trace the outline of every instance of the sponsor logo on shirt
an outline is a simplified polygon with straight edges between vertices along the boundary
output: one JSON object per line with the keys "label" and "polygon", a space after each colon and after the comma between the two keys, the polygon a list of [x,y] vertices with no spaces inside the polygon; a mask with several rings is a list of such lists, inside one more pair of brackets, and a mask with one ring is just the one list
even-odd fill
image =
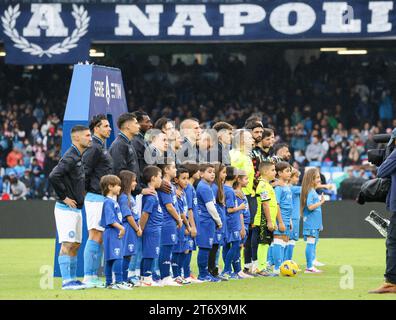
{"label": "sponsor logo on shirt", "polygon": [[75,232],[73,231],[71,231],[68,233],[69,237],[70,238],[74,238],[75,236]]}

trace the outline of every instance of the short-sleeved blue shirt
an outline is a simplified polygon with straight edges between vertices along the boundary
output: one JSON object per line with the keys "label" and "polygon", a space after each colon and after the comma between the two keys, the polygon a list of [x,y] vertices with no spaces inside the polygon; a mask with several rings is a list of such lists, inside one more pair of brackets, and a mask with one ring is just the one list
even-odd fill
{"label": "short-sleeved blue shirt", "polygon": [[283,222],[288,225],[292,216],[292,207],[293,205],[292,192],[289,186],[276,186],[275,188],[275,192],[278,204],[279,204]]}
{"label": "short-sleeved blue shirt", "polygon": [[236,208],[238,205],[237,197],[233,188],[229,186],[225,185],[224,184],[225,203],[226,211],[227,231],[229,232],[240,231],[241,229],[241,222],[240,217],[241,211],[234,212],[232,213],[228,213],[228,209],[231,208]]}
{"label": "short-sleeved blue shirt", "polygon": [[204,221],[212,218],[206,207],[206,203],[211,202],[217,203],[216,202],[211,186],[210,185],[210,184],[203,180],[201,180],[198,184],[196,192],[197,193],[198,207],[199,217],[200,221]]}
{"label": "short-sleeved blue shirt", "polygon": [[176,221],[171,215],[168,211],[166,207],[166,204],[172,204],[176,211],[179,213],[176,191],[175,187],[171,184],[171,193],[167,193],[160,191],[158,193],[159,202],[162,210],[163,215],[163,219],[162,226],[165,227],[172,227],[176,225]]}
{"label": "short-sleeved blue shirt", "polygon": [[316,191],[317,190],[311,189],[308,194],[306,204],[304,207],[303,216],[303,228],[306,229],[317,229],[321,230],[322,228],[322,211],[320,206],[311,212],[308,208],[308,207],[321,201],[320,200],[319,196]]}
{"label": "short-sleeved blue shirt", "polygon": [[157,231],[161,229],[162,222],[163,218],[162,208],[159,204],[159,200],[157,195],[144,195],[142,201],[142,213],[145,212],[149,214],[149,218],[146,224],[145,228],[145,232],[153,231]]}
{"label": "short-sleeved blue shirt", "polygon": [[292,219],[294,220],[298,220],[300,217],[300,200],[301,190],[301,186],[291,186],[292,196],[293,200]]}

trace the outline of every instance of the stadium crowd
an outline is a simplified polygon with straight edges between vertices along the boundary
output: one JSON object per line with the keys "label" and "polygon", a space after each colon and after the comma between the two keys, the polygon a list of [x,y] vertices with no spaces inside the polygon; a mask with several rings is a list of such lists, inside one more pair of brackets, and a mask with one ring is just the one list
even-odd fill
{"label": "stadium crowd", "polygon": [[[356,169],[354,174],[368,178],[374,173],[367,165],[367,150],[376,147],[372,137],[396,126],[394,104],[390,89],[394,80],[385,60],[373,58],[364,62],[356,59],[347,61],[335,55],[322,54],[307,61],[302,60],[292,69],[282,55],[274,55],[271,60],[257,59],[254,66],[232,54],[225,54],[207,59],[205,63],[186,64],[179,58],[173,65],[169,59],[162,58],[155,64],[146,58],[130,55],[118,61],[103,61],[121,68],[124,78],[129,111],[140,109],[147,111],[153,122],[162,117],[173,119],[176,129],[184,118],[198,118],[202,128],[212,128],[216,122],[224,121],[236,128],[242,128],[247,118],[254,114],[261,119],[264,127],[274,129],[277,143],[285,143],[289,145],[294,166],[300,168],[310,164],[344,168],[352,166]],[[2,199],[47,199],[55,197],[48,180],[48,175],[59,160],[62,140],[62,121],[71,71],[68,66],[43,66],[27,72],[23,67],[0,64],[0,81],[4,84],[0,89],[0,192]]]}

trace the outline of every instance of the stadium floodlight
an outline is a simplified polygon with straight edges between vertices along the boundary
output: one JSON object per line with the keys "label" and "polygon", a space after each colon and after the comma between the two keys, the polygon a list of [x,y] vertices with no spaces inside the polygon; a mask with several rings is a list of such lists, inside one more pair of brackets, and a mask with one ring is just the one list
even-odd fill
{"label": "stadium floodlight", "polygon": [[98,52],[94,49],[90,49],[89,53],[90,57],[104,57],[105,55],[105,53],[103,52]]}
{"label": "stadium floodlight", "polygon": [[323,52],[333,52],[344,51],[348,49],[346,48],[338,48],[332,47],[334,48],[328,47],[324,47],[326,48],[320,48],[320,51]]}
{"label": "stadium floodlight", "polygon": [[337,53],[340,55],[365,55],[369,52],[368,51],[364,49],[360,50],[352,50],[349,49],[345,50],[339,50]]}
{"label": "stadium floodlight", "polygon": [[2,51],[0,53],[0,57],[5,57],[6,56],[6,52]]}

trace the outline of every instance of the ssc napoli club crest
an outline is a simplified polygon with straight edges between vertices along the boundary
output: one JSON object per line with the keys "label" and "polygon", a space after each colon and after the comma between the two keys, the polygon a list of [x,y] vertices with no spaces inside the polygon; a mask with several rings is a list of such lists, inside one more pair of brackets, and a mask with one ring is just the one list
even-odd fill
{"label": "ssc napoli club crest", "polygon": [[171,234],[171,240],[174,242],[176,242],[176,234]]}
{"label": "ssc napoli club crest", "polygon": [[213,245],[213,241],[214,239],[213,238],[209,238],[209,243],[211,247]]}
{"label": "ssc napoli club crest", "polygon": [[75,236],[75,232],[74,231],[70,231],[68,235],[69,235],[69,238],[74,238]]}
{"label": "ssc napoli club crest", "polygon": [[189,240],[189,245],[191,248],[194,244],[194,241],[193,240]]}
{"label": "ssc napoli club crest", "polygon": [[114,254],[117,256],[119,256],[121,251],[121,249],[119,248],[115,248],[114,250]]}
{"label": "ssc napoli club crest", "polygon": [[158,206],[158,212],[162,213],[162,210],[160,206]]}
{"label": "ssc napoli club crest", "polygon": [[157,256],[159,254],[160,250],[159,246],[158,248],[157,246],[155,249]]}
{"label": "ssc napoli club crest", "polygon": [[238,237],[239,233],[238,231],[235,231],[234,234],[235,237]]}
{"label": "ssc napoli club crest", "polygon": [[217,240],[220,241],[222,236],[221,234],[217,234]]}
{"label": "ssc napoli club crest", "polygon": [[134,248],[134,245],[133,244],[129,244],[128,247],[129,252],[133,252]]}

